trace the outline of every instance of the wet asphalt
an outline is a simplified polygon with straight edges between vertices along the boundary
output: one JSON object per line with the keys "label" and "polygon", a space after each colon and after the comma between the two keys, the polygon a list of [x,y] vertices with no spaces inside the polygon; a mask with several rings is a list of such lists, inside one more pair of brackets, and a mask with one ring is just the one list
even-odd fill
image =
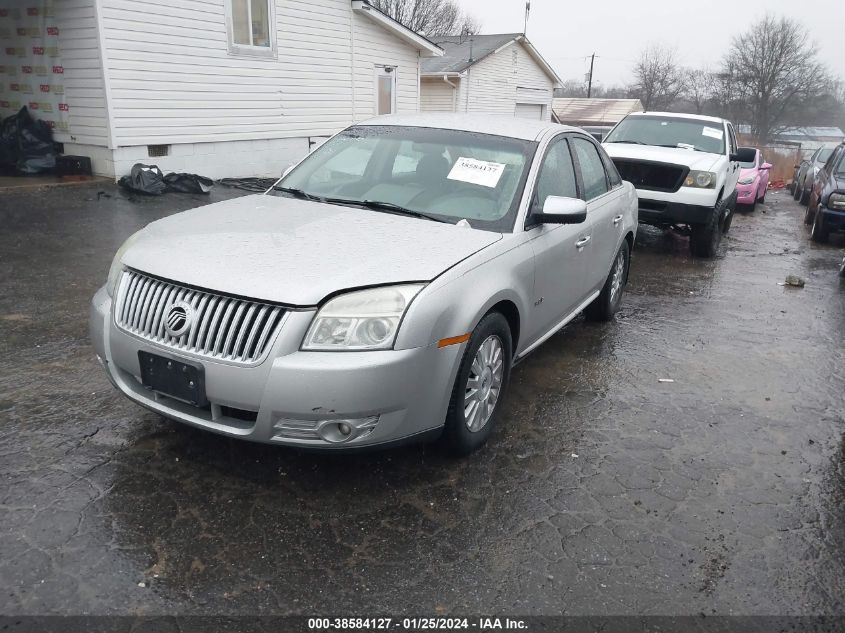
{"label": "wet asphalt", "polygon": [[[844,244],[812,245],[798,205],[783,192],[769,192],[767,204],[737,216],[716,260],[691,260],[684,237],[641,227],[622,310],[609,325],[575,320],[515,369],[504,414],[488,447],[467,459],[454,460],[432,445],[354,456],[324,456],[234,441],[168,422],[118,396],[100,370],[87,337],[88,300],[105,279],[112,255],[124,238],[153,219],[242,192],[217,188],[210,198],[174,194],[156,199],[128,200],[112,186],[99,184],[0,195],[0,614],[442,614],[475,613],[556,614],[845,614],[845,286],[836,275]],[[779,286],[789,273],[805,278],[805,288]]]}

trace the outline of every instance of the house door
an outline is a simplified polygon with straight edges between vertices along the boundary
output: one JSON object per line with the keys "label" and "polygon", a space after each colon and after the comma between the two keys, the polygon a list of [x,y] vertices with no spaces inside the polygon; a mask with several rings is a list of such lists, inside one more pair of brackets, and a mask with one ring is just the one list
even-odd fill
{"label": "house door", "polygon": [[397,71],[396,67],[384,66],[376,66],[375,71],[376,89],[376,115],[393,114],[396,110],[396,79]]}
{"label": "house door", "polygon": [[543,117],[543,105],[539,104],[517,103],[515,107],[515,116],[521,118],[525,118],[537,120],[541,120]]}

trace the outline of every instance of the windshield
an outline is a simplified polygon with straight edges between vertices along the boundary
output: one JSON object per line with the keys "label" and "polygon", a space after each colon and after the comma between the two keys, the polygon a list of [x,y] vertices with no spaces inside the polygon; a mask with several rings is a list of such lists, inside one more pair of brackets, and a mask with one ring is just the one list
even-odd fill
{"label": "windshield", "polygon": [[622,120],[609,134],[605,139],[604,143],[630,143],[666,147],[677,147],[719,154],[725,153],[724,131],[721,123],[675,117],[656,116],[630,116]]}
{"label": "windshield", "polygon": [[756,158],[755,156],[755,160],[750,161],[740,162],[740,167],[744,169],[749,169],[757,167]]}
{"label": "windshield", "polygon": [[283,179],[277,187],[295,190],[293,194],[312,196],[334,203],[381,203],[376,207],[387,212],[421,214],[454,223],[464,218],[475,228],[498,231],[511,231],[536,143],[507,137],[444,129],[394,126],[356,126],[342,132],[318,148]]}

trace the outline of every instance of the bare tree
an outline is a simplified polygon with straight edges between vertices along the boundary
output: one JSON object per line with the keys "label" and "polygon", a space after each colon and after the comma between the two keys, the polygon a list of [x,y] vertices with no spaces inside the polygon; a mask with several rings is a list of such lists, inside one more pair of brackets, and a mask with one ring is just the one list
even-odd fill
{"label": "bare tree", "polygon": [[706,69],[689,69],[685,71],[683,95],[684,97],[694,109],[696,114],[701,114],[704,112],[708,102],[717,94],[717,79],[710,70]]}
{"label": "bare tree", "polygon": [[633,88],[642,102],[645,110],[659,110],[668,109],[683,91],[684,85],[682,69],[674,63],[675,50],[658,45],[654,45],[643,50],[637,63],[634,68],[635,82]]}
{"label": "bare tree", "polygon": [[774,132],[786,125],[800,123],[801,114],[798,107],[826,90],[830,83],[827,70],[817,57],[817,50],[806,28],[793,19],[767,14],[741,35],[734,37],[731,51],[724,57],[722,78],[730,85],[734,99],[743,101],[747,110],[746,117],[752,133],[760,143],[766,143]]}
{"label": "bare tree", "polygon": [[475,34],[480,30],[480,24],[473,16],[467,15],[462,12],[456,0],[370,0],[370,4],[406,27],[414,31],[430,37],[446,35]]}

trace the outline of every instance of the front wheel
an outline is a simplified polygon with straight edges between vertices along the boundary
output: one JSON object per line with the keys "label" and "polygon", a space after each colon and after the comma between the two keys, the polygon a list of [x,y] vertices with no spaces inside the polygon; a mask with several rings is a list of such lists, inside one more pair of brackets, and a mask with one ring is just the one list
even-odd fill
{"label": "front wheel", "polygon": [[839,271],[839,276],[845,278],[845,259],[843,259]]}
{"label": "front wheel", "polygon": [[713,213],[706,224],[695,225],[691,225],[690,248],[691,253],[696,257],[711,258],[715,256],[721,239],[722,231],[722,224],[721,219],[725,212],[727,206],[727,202],[723,200],[717,203]]}
{"label": "front wheel", "polygon": [[805,189],[802,188],[801,193],[800,191],[799,203],[802,205],[807,205],[809,202],[810,196],[810,192]]}
{"label": "front wheel", "polygon": [[623,240],[612,265],[611,270],[598,297],[585,309],[585,315],[588,319],[596,321],[610,321],[620,307],[624,287],[627,281],[630,261],[630,248],[627,240]]}
{"label": "front wheel", "polygon": [[472,333],[461,362],[452,392],[445,425],[443,439],[448,449],[455,454],[466,455],[480,448],[491,435],[503,401],[503,397],[508,384],[512,362],[512,339],[509,325],[503,314],[492,312],[484,317]]}

